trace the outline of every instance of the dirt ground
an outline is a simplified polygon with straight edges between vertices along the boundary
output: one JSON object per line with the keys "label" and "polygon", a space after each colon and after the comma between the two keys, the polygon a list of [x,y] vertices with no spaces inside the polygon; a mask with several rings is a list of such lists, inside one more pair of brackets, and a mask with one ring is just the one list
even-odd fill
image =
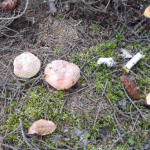
{"label": "dirt ground", "polygon": [[[55,0],[55,4],[57,8],[57,13],[51,14],[48,2],[43,0],[30,0],[28,6],[23,15],[15,19],[10,18],[21,14],[26,6],[27,1],[19,0],[15,10],[7,12],[0,8],[0,91],[0,141],[1,149],[8,150],[14,149],[19,150],[35,149],[40,150],[46,150],[50,149],[62,150],[66,149],[71,150],[81,149],[86,150],[150,150],[149,139],[150,135],[149,106],[145,106],[145,102],[146,94],[150,92],[150,58],[149,53],[150,31],[150,19],[143,16],[143,12],[150,3],[148,0],[86,0],[71,0],[68,7],[68,0]],[[44,69],[49,62],[58,59],[65,60],[77,64],[81,70],[81,77],[78,83],[68,90],[61,93],[46,83],[44,76]],[[138,52],[144,53],[145,57],[126,75],[133,78],[140,88],[141,97],[138,101],[129,96],[120,81],[120,77],[126,73],[121,68],[129,59],[122,58],[120,50],[122,48],[126,49],[134,55]],[[41,60],[42,64],[41,69],[37,75],[30,79],[22,79],[15,76],[13,72],[13,61],[15,57],[25,51],[28,51],[34,54]],[[55,121],[58,127],[57,131],[53,134],[43,137],[36,135],[28,135],[28,127],[35,121],[41,118]],[[113,57],[117,63],[116,67],[109,68],[105,66],[97,66],[97,60],[101,57]],[[55,112],[50,106],[46,109],[45,101],[55,106]],[[37,103],[32,104],[32,100],[37,100]],[[7,20],[1,19],[11,17]],[[54,115],[49,116],[53,111]],[[40,116],[36,116],[39,112]],[[41,111],[34,111],[37,109]]]}

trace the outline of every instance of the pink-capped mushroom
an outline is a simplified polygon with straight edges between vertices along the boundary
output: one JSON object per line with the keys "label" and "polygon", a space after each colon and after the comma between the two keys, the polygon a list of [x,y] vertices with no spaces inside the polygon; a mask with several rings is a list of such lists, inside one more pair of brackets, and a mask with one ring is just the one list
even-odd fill
{"label": "pink-capped mushroom", "polygon": [[77,82],[80,77],[80,70],[78,66],[72,63],[66,62],[68,61],[60,60],[55,60],[53,61],[46,66],[45,71],[45,80],[52,86],[58,90],[66,90],[73,86]]}
{"label": "pink-capped mushroom", "polygon": [[149,105],[150,105],[150,93],[148,93],[146,97],[146,104]]}
{"label": "pink-capped mushroom", "polygon": [[150,18],[150,6],[148,6],[145,10],[143,15],[148,18]]}
{"label": "pink-capped mushroom", "polygon": [[39,72],[41,65],[41,61],[33,54],[29,52],[25,52],[21,54],[14,59],[14,64],[13,62],[14,68],[14,73],[17,77],[24,78],[30,78],[34,76]]}

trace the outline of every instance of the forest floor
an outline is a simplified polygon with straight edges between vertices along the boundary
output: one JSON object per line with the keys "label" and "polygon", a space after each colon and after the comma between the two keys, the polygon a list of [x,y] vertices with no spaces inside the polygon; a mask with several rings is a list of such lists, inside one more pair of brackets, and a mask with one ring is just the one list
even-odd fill
{"label": "forest floor", "polygon": [[[150,40],[150,19],[144,17],[143,13],[145,9],[150,3],[140,0],[135,1],[131,0],[130,2],[123,0],[102,0],[98,1],[94,0],[89,1],[79,0],[74,0],[69,7],[65,8],[67,1],[56,0],[57,14],[50,14],[48,4],[42,0],[31,0],[24,15],[14,20],[1,20],[0,35],[0,117],[0,141],[1,149],[8,150],[66,150],[150,150],[150,119],[150,107],[142,104],[150,90],[150,50],[149,46]],[[65,60],[77,64],[81,70],[81,76],[76,85],[66,91],[58,91],[49,85],[44,78],[44,70],[47,64],[54,60]],[[15,57],[26,51],[28,51],[38,56],[42,63],[41,69],[37,75],[30,79],[24,79],[16,77],[13,72],[13,62]],[[28,134],[28,129],[35,121],[41,119],[52,120],[58,126],[55,132],[47,136],[31,135]],[[134,80],[138,86],[141,96],[139,100],[133,99],[128,93],[120,81],[121,75],[126,75]],[[131,70],[127,75],[122,68],[130,59],[123,58],[121,50],[122,48],[128,51],[133,55],[139,52],[145,55]],[[1,10],[1,17],[12,17],[14,14],[21,13],[25,6],[25,2],[20,0],[16,10],[9,12],[5,12]],[[97,60],[101,57],[111,57],[115,60],[116,65],[110,68],[105,65],[97,65]]]}

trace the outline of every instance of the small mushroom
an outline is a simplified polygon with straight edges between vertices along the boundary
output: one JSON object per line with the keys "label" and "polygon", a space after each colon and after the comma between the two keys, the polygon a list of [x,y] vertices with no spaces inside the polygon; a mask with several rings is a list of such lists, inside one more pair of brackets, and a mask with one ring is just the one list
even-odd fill
{"label": "small mushroom", "polygon": [[148,18],[150,18],[150,6],[148,6],[145,10],[143,15]]}
{"label": "small mushroom", "polygon": [[146,101],[147,105],[150,105],[150,92],[146,97]]}
{"label": "small mushroom", "polygon": [[60,60],[55,60],[53,61],[46,66],[45,71],[45,80],[52,86],[58,90],[64,90],[68,89],[73,86],[77,82],[80,77],[80,70],[78,66],[72,63],[66,62],[68,61]]}
{"label": "small mushroom", "polygon": [[30,78],[34,76],[39,72],[41,65],[41,61],[36,56],[29,52],[25,52],[21,54],[14,59],[14,64],[13,62],[14,68],[14,73],[17,77],[24,78]]}

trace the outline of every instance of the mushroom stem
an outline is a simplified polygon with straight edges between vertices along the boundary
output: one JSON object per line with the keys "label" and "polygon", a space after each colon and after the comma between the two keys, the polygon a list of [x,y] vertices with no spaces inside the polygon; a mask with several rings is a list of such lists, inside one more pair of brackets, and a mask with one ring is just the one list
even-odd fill
{"label": "mushroom stem", "polygon": [[150,6],[148,6],[145,10],[143,15],[148,18],[150,18]]}
{"label": "mushroom stem", "polygon": [[134,56],[133,57],[126,65],[122,67],[125,72],[128,73],[129,73],[130,69],[142,58],[145,56],[139,53],[138,53]]}

